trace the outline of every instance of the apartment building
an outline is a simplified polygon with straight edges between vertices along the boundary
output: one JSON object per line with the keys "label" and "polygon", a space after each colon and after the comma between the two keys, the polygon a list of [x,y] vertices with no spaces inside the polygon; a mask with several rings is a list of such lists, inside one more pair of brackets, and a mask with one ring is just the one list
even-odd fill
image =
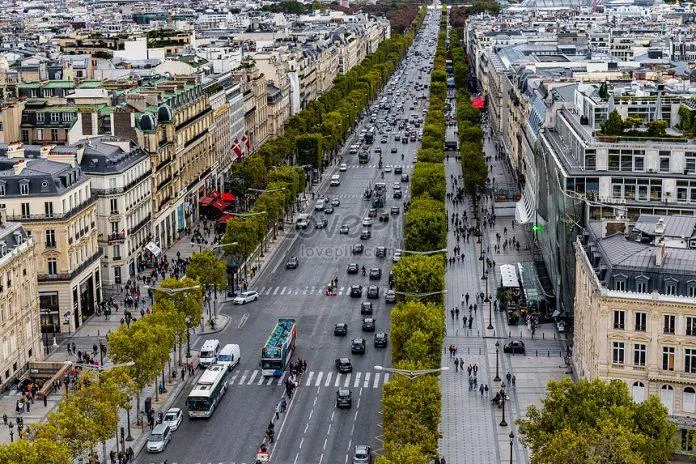
{"label": "apartment building", "polygon": [[101,299],[101,278],[100,259],[102,254],[97,242],[96,209],[96,196],[92,195],[90,181],[76,162],[75,154],[69,147],[27,146],[17,143],[2,148],[3,156],[0,160],[0,209],[6,209],[8,220],[21,222],[27,234],[36,244],[35,251],[38,280],[38,292],[41,311],[41,326],[47,331],[71,333],[95,312],[96,306]]}
{"label": "apartment building", "polygon": [[[210,129],[212,135],[213,151],[213,162],[211,174],[207,179],[206,188],[208,191],[217,190],[223,185],[224,178],[224,174],[229,168],[232,162],[232,146],[230,119],[230,107],[227,102],[225,89],[216,85],[212,88],[208,86],[208,103],[213,112],[213,124]],[[214,89],[219,89],[218,91],[213,93]]]}
{"label": "apartment building", "polygon": [[0,389],[4,390],[25,371],[28,361],[42,360],[43,350],[41,345],[42,329],[40,319],[38,292],[36,244],[32,239],[27,237],[26,232],[20,223],[7,221],[5,210],[0,210]]}
{"label": "apartment building", "polygon": [[635,222],[604,220],[591,222],[584,235],[575,242],[576,261],[575,318],[573,361],[578,377],[584,379],[618,379],[626,382],[635,402],[642,402],[649,394],[659,397],[670,417],[680,428],[679,437],[684,453],[694,455],[694,438],[696,431],[696,318],[696,249],[688,247],[696,236],[696,216],[675,216],[665,217],[644,215]]}
{"label": "apartment building", "polygon": [[102,285],[113,286],[124,283],[144,269],[145,253],[144,246],[151,240],[152,190],[150,157],[129,140],[113,137],[100,137],[82,141],[72,147],[84,173],[90,178],[92,195],[96,197],[96,210],[99,247],[102,251]]}
{"label": "apartment building", "polygon": [[240,139],[247,147],[247,153],[253,152],[257,149],[266,141],[269,136],[268,127],[268,104],[266,92],[266,78],[259,70],[253,61],[246,61],[242,68],[235,73],[239,79],[244,98],[245,124],[246,137],[249,139],[244,142]]}

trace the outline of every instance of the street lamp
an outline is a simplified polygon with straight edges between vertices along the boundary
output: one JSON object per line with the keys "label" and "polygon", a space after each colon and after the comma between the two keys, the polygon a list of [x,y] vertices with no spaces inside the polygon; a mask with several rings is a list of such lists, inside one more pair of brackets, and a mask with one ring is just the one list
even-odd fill
{"label": "street lamp", "polygon": [[513,462],[513,441],[515,437],[515,436],[512,430],[511,431],[509,435],[510,441],[510,458],[509,463],[512,464]]}
{"label": "street lamp", "polygon": [[428,251],[418,251],[406,250],[402,250],[402,254],[426,255],[429,255],[443,253],[447,251],[446,247],[445,249],[432,250]]}
{"label": "street lamp", "polygon": [[497,382],[501,381],[500,377],[499,376],[499,352],[500,342],[496,341],[495,345],[496,349],[496,374],[493,381]]}
{"label": "street lamp", "polygon": [[187,352],[186,350],[187,366],[188,364],[188,359],[191,358],[190,343],[190,327],[191,319],[190,315],[187,315],[185,319],[186,324],[187,328]]}
{"label": "street lamp", "polygon": [[502,411],[502,419],[499,425],[502,427],[506,427],[508,425],[505,419],[505,409],[506,399],[507,399],[505,390],[501,388],[500,394],[501,393]]}
{"label": "street lamp", "polygon": [[489,324],[487,328],[488,330],[492,330],[494,328],[492,322],[492,300],[489,295],[488,292],[488,279],[486,279],[486,295],[484,301],[488,303],[489,305]]}
{"label": "street lamp", "polygon": [[411,382],[416,378],[423,375],[434,374],[438,374],[449,370],[449,367],[445,366],[439,368],[433,369],[411,370],[407,370],[394,368],[390,368],[377,365],[373,366],[376,371],[383,371],[404,376]]}
{"label": "street lamp", "polygon": [[11,420],[8,425],[10,432],[9,431],[10,435],[11,442],[15,441],[14,440],[14,434],[13,427],[14,429],[14,424]]}

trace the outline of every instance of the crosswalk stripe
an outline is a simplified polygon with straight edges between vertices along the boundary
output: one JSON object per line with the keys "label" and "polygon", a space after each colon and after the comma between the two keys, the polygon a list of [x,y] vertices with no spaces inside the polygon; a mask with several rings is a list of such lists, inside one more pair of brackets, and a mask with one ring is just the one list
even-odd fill
{"label": "crosswalk stripe", "polygon": [[338,373],[336,377],[335,384],[334,382],[334,387],[338,387],[340,383],[342,373]]}
{"label": "crosswalk stripe", "polygon": [[269,377],[267,382],[266,385],[270,385],[272,384],[274,380],[277,380],[273,377]]}
{"label": "crosswalk stripe", "polygon": [[265,295],[269,295],[272,289],[270,286],[267,291],[266,290]]}
{"label": "crosswalk stripe", "polygon": [[285,378],[286,374],[286,372],[282,372],[282,373],[278,380],[277,385],[281,385],[283,382]]}
{"label": "crosswalk stripe", "polygon": [[273,293],[273,295],[276,295],[280,289],[280,287],[276,287]]}
{"label": "crosswalk stripe", "polygon": [[262,385],[266,379],[262,374],[260,377],[257,385]]}
{"label": "crosswalk stripe", "polygon": [[229,381],[229,384],[234,384],[234,383],[239,375],[239,372],[236,372]]}
{"label": "crosswalk stripe", "polygon": [[365,375],[363,386],[363,388],[367,388],[369,387],[369,383],[371,374],[370,372],[367,372]]}
{"label": "crosswalk stripe", "polygon": [[247,384],[247,385],[251,385],[254,380],[258,374],[258,370],[254,370]]}
{"label": "crosswalk stripe", "polygon": [[298,288],[296,289],[295,290],[294,295],[299,295],[299,293],[300,289]]}
{"label": "crosswalk stripe", "polygon": [[388,382],[390,378],[390,374],[388,373],[384,373],[384,377],[383,384]]}
{"label": "crosswalk stripe", "polygon": [[305,385],[308,386],[311,384],[312,379],[314,375],[314,371],[310,372]]}
{"label": "crosswalk stripe", "polygon": [[303,295],[307,295],[308,289],[308,287],[305,287],[303,291]]}
{"label": "crosswalk stripe", "polygon": [[315,386],[318,387],[322,384],[321,383],[323,376],[323,371],[320,371],[316,379]]}
{"label": "crosswalk stripe", "polygon": [[239,385],[244,384],[246,378],[249,372],[249,370],[245,370],[240,380]]}
{"label": "crosswalk stripe", "polygon": [[344,383],[344,387],[348,387],[350,384],[351,377],[351,373],[348,373],[347,375]]}
{"label": "crosswalk stripe", "polygon": [[284,295],[287,287],[283,287],[282,291],[281,291],[280,295]]}
{"label": "crosswalk stripe", "polygon": [[379,384],[380,375],[379,371],[378,373],[375,373],[374,381],[373,384],[373,388],[377,388]]}
{"label": "crosswalk stripe", "polygon": [[353,388],[357,388],[359,385],[361,377],[361,372],[360,372],[356,373],[356,374],[354,383]]}
{"label": "crosswalk stripe", "polygon": [[338,293],[340,295],[342,295],[345,288],[346,287],[340,287],[340,289]]}
{"label": "crosswalk stripe", "polygon": [[333,372],[328,372],[326,378],[325,385],[323,386],[328,387],[330,385],[332,377]]}

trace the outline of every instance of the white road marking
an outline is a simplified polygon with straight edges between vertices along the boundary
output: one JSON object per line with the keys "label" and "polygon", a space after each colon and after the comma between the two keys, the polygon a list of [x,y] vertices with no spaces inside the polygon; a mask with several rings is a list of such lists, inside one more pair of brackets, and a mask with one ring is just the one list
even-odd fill
{"label": "white road marking", "polygon": [[371,374],[370,372],[367,372],[365,375],[363,386],[364,388],[368,388]]}
{"label": "white road marking", "polygon": [[299,445],[299,449],[302,449],[302,446],[304,441],[304,437],[303,436]]}
{"label": "white road marking", "polygon": [[[262,385],[266,379],[263,375],[261,376],[260,377],[257,385]],[[271,378],[268,379],[271,380]]]}
{"label": "white road marking", "polygon": [[308,287],[305,287],[303,291],[303,295],[307,295],[308,289]]}
{"label": "white road marking", "polygon": [[265,295],[269,295],[272,289],[270,286],[267,291],[266,290]]}
{"label": "white road marking", "polygon": [[328,387],[330,385],[332,377],[333,372],[329,372],[326,377],[325,385],[323,386]]}
{"label": "white road marking", "polygon": [[273,293],[273,295],[276,295],[280,289],[279,285],[278,287],[276,287]]}
{"label": "white road marking", "polygon": [[238,372],[230,379],[229,384],[232,385],[233,385],[239,375],[239,372]]}
{"label": "white road marking", "polygon": [[282,372],[281,376],[278,379],[277,385],[281,385],[283,383],[286,373],[287,372]]}
{"label": "white road marking", "polygon": [[312,379],[314,375],[314,371],[310,372],[305,385],[308,386],[311,384]]}
{"label": "white road marking", "polygon": [[240,380],[239,385],[244,384],[246,378],[249,372],[249,370],[245,370]]}
{"label": "white road marking", "polygon": [[359,385],[361,377],[361,372],[357,372],[359,373],[356,373],[354,384],[354,388],[357,388]]}
{"label": "white road marking", "polygon": [[310,294],[314,294],[315,292],[315,287],[313,286],[312,285]]}
{"label": "white road marking", "polygon": [[280,295],[284,295],[287,288],[288,287],[283,287],[283,289],[281,291]]}
{"label": "white road marking", "polygon": [[275,378],[271,376],[272,377],[269,377],[267,382],[266,385],[271,385],[275,379]]}
{"label": "white road marking", "polygon": [[350,383],[351,377],[351,373],[348,373],[345,380],[344,385],[344,387],[348,387]]}
{"label": "white road marking", "polygon": [[379,384],[380,377],[380,373],[379,372],[375,374],[373,385],[373,388],[377,388]]}
{"label": "white road marking", "polygon": [[247,385],[251,385],[253,381],[258,374],[258,370],[254,370],[247,384]]}
{"label": "white road marking", "polygon": [[323,371],[320,371],[318,374],[315,384],[316,387],[319,387],[321,383],[323,376]]}
{"label": "white road marking", "polygon": [[338,375],[337,373],[336,379],[334,385],[334,387],[338,387],[341,379],[341,375],[343,375],[339,373]]}

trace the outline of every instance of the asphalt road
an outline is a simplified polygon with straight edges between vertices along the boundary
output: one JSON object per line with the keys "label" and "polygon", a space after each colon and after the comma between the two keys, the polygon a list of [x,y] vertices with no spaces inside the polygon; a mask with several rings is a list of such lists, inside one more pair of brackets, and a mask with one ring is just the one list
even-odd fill
{"label": "asphalt road", "polygon": [[[141,454],[136,462],[200,463],[252,463],[267,426],[274,414],[274,408],[285,392],[281,381],[261,376],[260,361],[261,349],[278,318],[297,318],[298,334],[294,359],[301,358],[307,361],[308,369],[300,378],[300,384],[289,403],[287,412],[275,421],[276,441],[272,449],[271,462],[284,464],[331,463],[343,464],[350,461],[354,444],[367,444],[378,452],[381,446],[381,390],[390,375],[375,370],[374,365],[391,366],[390,348],[374,348],[372,334],[361,331],[360,302],[365,300],[365,287],[377,283],[380,288],[380,298],[373,301],[376,330],[389,332],[389,306],[384,301],[393,250],[402,244],[402,212],[383,224],[375,217],[370,240],[360,240],[361,222],[371,205],[361,197],[367,186],[383,181],[387,183],[386,212],[393,205],[402,206],[402,201],[392,198],[392,185],[401,177],[388,172],[381,180],[375,148],[382,147],[384,165],[404,165],[404,173],[411,174],[418,142],[401,143],[394,140],[394,132],[389,132],[387,143],[381,143],[381,133],[370,148],[371,158],[368,164],[359,165],[357,154],[348,154],[349,141],[342,152],[348,170],[339,173],[337,165],[333,169],[342,176],[340,186],[331,187],[321,184],[319,193],[341,201],[331,216],[313,211],[309,229],[289,234],[276,252],[265,264],[252,289],[260,292],[260,300],[243,306],[224,305],[220,311],[231,316],[231,321],[225,330],[216,336],[222,345],[235,342],[241,346],[242,360],[230,375],[229,390],[210,419],[193,421],[186,417],[164,452],[158,455]],[[406,72],[397,80],[398,72],[391,78],[396,90],[405,89],[406,98],[402,118],[421,111],[426,104],[428,91],[416,92],[413,86],[418,82],[429,83],[428,74],[417,69],[426,64],[421,58],[406,59]],[[379,267],[383,273],[380,281],[370,281],[360,274],[348,275],[345,270],[351,261],[368,268]],[[335,409],[335,394],[338,385],[350,387],[353,395],[352,409]],[[351,357],[353,368],[352,374],[339,374],[334,367],[335,357]],[[350,340],[355,337],[366,337],[367,347],[365,355],[350,355]],[[413,45],[422,51],[434,52],[434,41],[420,37]],[[333,336],[335,322],[348,322],[348,337]],[[338,296],[327,296],[323,292],[333,277],[338,277]],[[364,286],[362,298],[351,298],[346,289],[354,283]],[[430,11],[430,38],[436,37],[440,16]],[[285,270],[285,262],[289,256],[299,257],[299,267],[294,270]],[[326,229],[314,230],[314,220],[325,216],[329,223]],[[386,258],[375,258],[374,250],[379,244],[388,248]],[[366,248],[362,255],[352,255],[351,246],[361,242]],[[184,410],[188,386],[174,405]],[[349,235],[338,234],[341,224],[351,225]],[[354,138],[364,126],[372,126],[367,116],[357,128]],[[402,185],[405,200],[409,197],[409,184]],[[380,109],[378,119],[389,114]],[[196,349],[204,341],[196,340]],[[409,109],[414,100],[415,110]]]}

